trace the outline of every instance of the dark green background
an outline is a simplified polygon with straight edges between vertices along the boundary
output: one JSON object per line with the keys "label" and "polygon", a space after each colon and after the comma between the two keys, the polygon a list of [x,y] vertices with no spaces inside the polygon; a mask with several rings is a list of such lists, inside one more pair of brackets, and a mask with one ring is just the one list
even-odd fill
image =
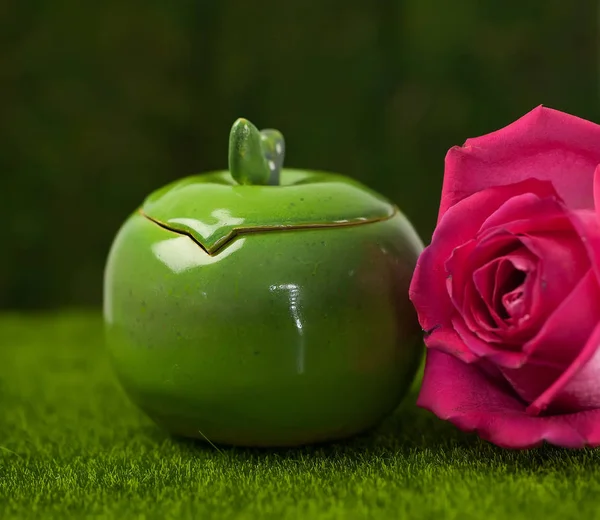
{"label": "dark green background", "polygon": [[226,166],[228,130],[236,117],[245,116],[261,127],[277,127],[285,134],[288,145],[287,165],[333,170],[358,178],[398,203],[427,242],[435,222],[445,151],[455,143],[500,128],[541,103],[600,122],[597,86],[597,6],[593,1],[523,0],[442,2],[438,0],[364,1],[287,0],[252,2],[241,0],[161,2],[152,0],[88,2],[74,0],[3,0],[0,4],[0,218],[0,307],[33,308],[100,304],[103,265],[111,240],[120,224],[148,192],[176,178],[197,172]]}

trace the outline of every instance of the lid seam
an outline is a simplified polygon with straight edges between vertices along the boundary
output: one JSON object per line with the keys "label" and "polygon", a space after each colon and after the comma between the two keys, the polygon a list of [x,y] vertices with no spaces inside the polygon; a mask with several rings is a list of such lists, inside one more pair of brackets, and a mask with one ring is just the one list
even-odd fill
{"label": "lid seam", "polygon": [[210,256],[216,255],[236,238],[241,235],[258,234],[277,231],[282,232],[296,230],[304,230],[329,229],[358,226],[386,221],[391,219],[399,213],[399,209],[396,205],[392,205],[393,210],[391,214],[380,217],[376,217],[365,220],[357,221],[305,224],[297,224],[277,226],[247,227],[249,228],[234,228],[221,240],[216,243],[216,247],[208,248],[203,244],[190,232],[183,230],[174,228],[167,224],[145,213],[141,207],[137,212],[143,217],[158,226],[166,230],[188,237],[201,248]]}

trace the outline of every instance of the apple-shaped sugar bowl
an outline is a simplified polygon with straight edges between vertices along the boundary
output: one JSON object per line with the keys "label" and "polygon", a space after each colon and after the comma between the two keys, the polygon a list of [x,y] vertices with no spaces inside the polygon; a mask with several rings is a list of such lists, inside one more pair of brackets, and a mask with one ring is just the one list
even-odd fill
{"label": "apple-shaped sugar bowl", "polygon": [[397,406],[410,385],[421,360],[421,331],[408,297],[409,284],[422,244],[409,222],[393,204],[361,184],[341,175],[314,171],[283,169],[284,139],[276,130],[260,130],[241,118],[232,127],[229,142],[229,169],[181,179],[151,194],[120,228],[109,253],[104,280],[104,313],[108,351],[119,380],[132,401],[154,421],[173,434],[240,446],[289,446],[335,440],[353,435],[375,426]]}

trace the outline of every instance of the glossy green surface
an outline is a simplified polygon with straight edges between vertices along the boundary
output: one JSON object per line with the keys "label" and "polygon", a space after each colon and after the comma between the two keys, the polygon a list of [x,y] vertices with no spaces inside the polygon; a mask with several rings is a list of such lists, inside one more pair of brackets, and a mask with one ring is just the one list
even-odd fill
{"label": "glossy green surface", "polygon": [[172,229],[189,234],[209,252],[214,252],[224,245],[238,231],[272,228],[352,224],[383,219],[392,216],[395,210],[387,200],[355,181],[343,176],[328,173],[286,169],[281,172],[280,186],[260,186],[238,185],[226,170],[184,178],[156,191],[147,198],[142,207],[143,214]]}
{"label": "glossy green surface", "polygon": [[[236,236],[216,254],[210,255],[188,236],[164,228],[136,212],[121,229],[110,252],[105,279],[105,315],[108,344],[116,371],[132,399],[160,425],[176,434],[209,439],[213,442],[251,446],[295,445],[346,437],[374,426],[397,406],[412,379],[421,356],[421,332],[408,297],[408,286],[422,244],[403,214],[396,212],[391,217],[336,227],[253,232]],[[283,198],[295,188],[206,184],[211,176],[186,180],[161,194],[171,198],[172,215],[182,215],[173,209],[188,208],[199,221],[203,206],[210,215],[217,206],[212,188],[221,187],[223,200],[262,201],[262,212],[275,218],[280,214],[263,201],[272,199],[276,209],[285,206],[278,197],[260,190],[280,190]],[[296,185],[308,205],[316,209],[328,186],[359,186],[351,181]],[[192,186],[199,198],[197,206],[178,205],[172,191]],[[364,196],[386,211],[392,206],[365,190]],[[320,175],[288,172],[285,180],[316,177]],[[312,221],[329,222],[322,215],[334,214],[327,205]],[[232,203],[220,209],[236,216],[239,208]],[[239,194],[238,187],[259,191]],[[154,209],[164,203],[154,195]],[[347,209],[355,211],[354,201],[351,197]]]}
{"label": "glossy green surface", "polygon": [[261,144],[263,151],[270,173],[268,184],[273,185],[279,185],[281,172],[283,170],[283,166],[285,155],[285,140],[281,132],[275,129],[264,129],[260,132],[261,138]]}
{"label": "glossy green surface", "polygon": [[261,134],[257,128],[251,123],[245,119],[240,118],[233,125],[230,133],[228,158],[229,170],[233,179],[238,183],[242,185],[265,185],[269,183],[270,176],[271,172],[265,154],[263,153],[262,138]]}

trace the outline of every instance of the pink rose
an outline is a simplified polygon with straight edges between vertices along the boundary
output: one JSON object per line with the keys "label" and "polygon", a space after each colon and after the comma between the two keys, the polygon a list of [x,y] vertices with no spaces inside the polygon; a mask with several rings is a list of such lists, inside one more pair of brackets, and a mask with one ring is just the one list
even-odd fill
{"label": "pink rose", "polygon": [[409,291],[426,336],[427,362],[418,404],[466,431],[476,431],[483,438],[505,448],[531,448],[545,441],[564,447],[600,446],[600,224],[593,205],[600,207],[600,126],[551,109],[539,107],[505,128],[451,149],[447,156],[438,223],[430,244],[421,255]]}

